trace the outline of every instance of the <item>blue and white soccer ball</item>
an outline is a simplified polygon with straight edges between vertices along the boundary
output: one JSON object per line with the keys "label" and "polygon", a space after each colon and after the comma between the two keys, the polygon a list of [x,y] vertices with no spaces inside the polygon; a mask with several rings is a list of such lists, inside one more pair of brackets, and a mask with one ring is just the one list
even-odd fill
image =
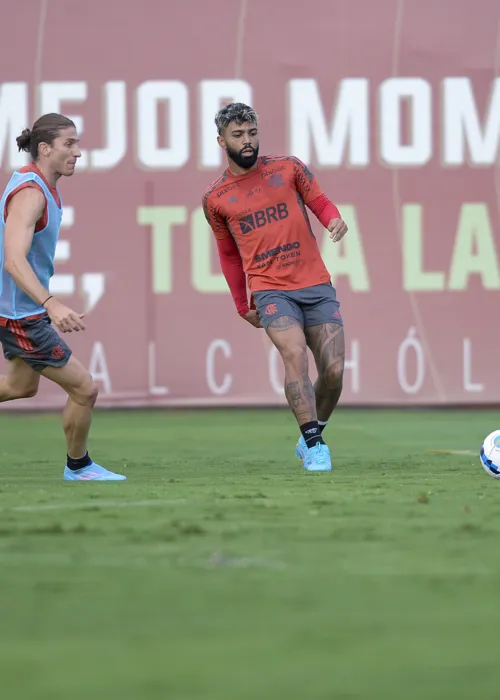
{"label": "blue and white soccer ball", "polygon": [[496,430],[488,435],[484,440],[480,452],[480,458],[482,466],[489,475],[496,479],[500,479],[500,430]]}

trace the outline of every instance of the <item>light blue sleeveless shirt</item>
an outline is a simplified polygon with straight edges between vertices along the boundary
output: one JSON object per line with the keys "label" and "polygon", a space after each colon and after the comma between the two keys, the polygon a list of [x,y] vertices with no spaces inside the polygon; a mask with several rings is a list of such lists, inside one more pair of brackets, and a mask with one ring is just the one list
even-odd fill
{"label": "light blue sleeveless shirt", "polygon": [[5,204],[10,194],[22,185],[31,181],[41,188],[45,196],[47,204],[47,224],[44,229],[34,233],[33,240],[27,258],[41,284],[48,290],[50,280],[54,273],[54,259],[62,217],[62,200],[59,207],[56,200],[43,179],[35,171],[15,171],[5,189],[0,204],[0,316],[13,319],[17,319],[45,312],[45,309],[34,301],[18,287],[11,276],[4,270],[4,256]]}

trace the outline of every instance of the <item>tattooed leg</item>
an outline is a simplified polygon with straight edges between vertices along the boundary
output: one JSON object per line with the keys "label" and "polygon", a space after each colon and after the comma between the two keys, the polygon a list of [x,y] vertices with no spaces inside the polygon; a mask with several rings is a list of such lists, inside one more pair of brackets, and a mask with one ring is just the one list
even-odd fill
{"label": "tattooed leg", "polygon": [[290,316],[284,316],[271,323],[267,330],[268,335],[283,359],[285,371],[285,394],[289,405],[295,416],[299,426],[316,420],[316,406],[314,390],[308,374],[308,361],[306,340],[303,329],[298,321]]}
{"label": "tattooed leg", "polygon": [[306,334],[307,342],[313,354],[318,372],[318,378],[314,386],[316,398],[316,405],[318,420],[322,422],[327,422],[334,410],[342,393],[345,356],[345,344],[343,327],[337,324],[330,323],[306,328]]}

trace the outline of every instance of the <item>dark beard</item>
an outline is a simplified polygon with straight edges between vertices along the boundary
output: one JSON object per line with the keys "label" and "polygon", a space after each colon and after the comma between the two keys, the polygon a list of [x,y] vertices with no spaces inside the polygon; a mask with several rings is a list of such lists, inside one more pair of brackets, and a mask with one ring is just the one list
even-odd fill
{"label": "dark beard", "polygon": [[259,147],[255,148],[252,154],[243,154],[239,151],[234,150],[227,147],[227,154],[236,165],[240,167],[245,169],[249,169],[253,167],[257,160],[259,151]]}

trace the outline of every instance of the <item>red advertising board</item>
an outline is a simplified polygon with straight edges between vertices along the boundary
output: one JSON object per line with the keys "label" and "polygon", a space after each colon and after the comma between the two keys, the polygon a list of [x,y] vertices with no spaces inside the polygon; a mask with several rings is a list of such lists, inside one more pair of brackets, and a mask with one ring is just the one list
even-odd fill
{"label": "red advertising board", "polygon": [[[223,0],[175,5],[155,0],[127,4],[121,1],[28,0],[10,4],[0,25],[0,184],[3,188],[12,170],[25,163],[15,147],[15,136],[41,112],[60,111],[77,120],[84,152],[76,176],[60,183],[65,210],[52,289],[73,308],[86,311],[87,331],[68,338],[75,352],[91,370],[101,386],[99,405],[247,405],[284,403],[281,364],[262,330],[256,330],[237,316],[217,259],[214,243],[201,209],[202,192],[225,168],[212,119],[218,106],[231,98],[252,103],[260,117],[261,153],[292,153],[307,163],[350,226],[343,243],[331,245],[318,221],[311,218],[341,303],[347,342],[347,366],[342,404],[413,404],[492,403],[500,399],[500,373],[496,365],[500,336],[496,323],[500,285],[499,235],[500,213],[500,5],[493,0],[314,0],[305,6],[282,0]],[[59,407],[65,399],[61,391],[44,381],[39,395],[17,407]]]}

